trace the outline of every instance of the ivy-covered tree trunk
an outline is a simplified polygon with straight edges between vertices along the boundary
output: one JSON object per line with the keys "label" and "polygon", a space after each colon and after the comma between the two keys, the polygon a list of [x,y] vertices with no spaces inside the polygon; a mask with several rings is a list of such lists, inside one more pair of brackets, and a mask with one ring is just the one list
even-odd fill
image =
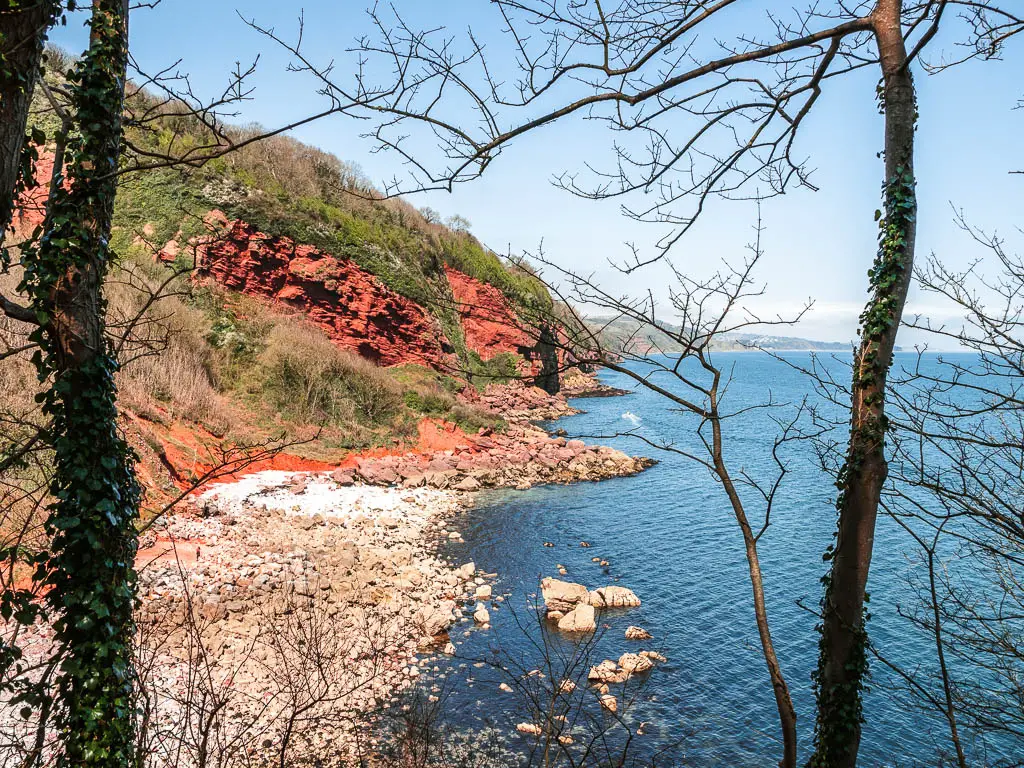
{"label": "ivy-covered tree trunk", "polygon": [[71,109],[77,134],[67,138],[67,187],[55,184],[41,241],[25,255],[25,287],[40,327],[34,336],[42,351],[36,362],[50,384],[42,406],[53,421],[49,437],[56,457],[47,528],[52,540],[51,553],[39,566],[58,647],[63,648],[53,691],[55,724],[61,743],[58,765],[115,768],[131,765],[134,739],[132,646],[135,596],[134,565],[139,489],[134,476],[132,452],[118,430],[114,376],[116,363],[105,335],[102,287],[110,262],[109,240],[120,150],[121,124],[126,74],[128,6],[126,0],[93,0],[89,48],[71,75]]}
{"label": "ivy-covered tree trunk", "polygon": [[831,571],[824,579],[819,664],[815,679],[818,703],[815,752],[809,764],[818,768],[852,768],[856,763],[862,724],[862,693],[867,674],[867,583],[873,548],[878,505],[888,469],[883,447],[886,429],[885,389],[897,333],[911,280],[916,232],[916,204],[913,159],[916,106],[915,92],[901,28],[902,1],[879,0],[872,17],[882,70],[881,100],[885,121],[885,159],[884,212],[880,217],[879,251],[869,275],[873,293],[861,317],[861,342],[853,364],[851,432],[845,464],[838,479],[838,528],[836,541],[827,556],[831,561]]}
{"label": "ivy-covered tree trunk", "polygon": [[47,31],[61,7],[60,3],[47,0],[6,0],[0,7],[0,245],[11,221],[16,197],[15,189],[22,164],[28,114],[34,88],[39,71]]}

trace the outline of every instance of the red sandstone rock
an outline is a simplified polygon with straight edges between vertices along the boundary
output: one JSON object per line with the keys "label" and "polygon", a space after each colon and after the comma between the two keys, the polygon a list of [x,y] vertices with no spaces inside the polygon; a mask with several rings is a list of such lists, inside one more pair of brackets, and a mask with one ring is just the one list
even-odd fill
{"label": "red sandstone rock", "polygon": [[200,248],[200,273],[210,276],[228,288],[250,295],[261,296],[299,309],[312,321],[324,329],[335,343],[379,364],[388,366],[412,363],[440,368],[445,361],[446,338],[437,323],[419,305],[385,286],[379,279],[350,260],[333,256],[308,245],[297,245],[288,237],[270,237],[241,221],[236,221],[224,236]]}
{"label": "red sandstone rock", "polygon": [[536,341],[525,331],[505,295],[497,288],[446,266],[445,271],[451,287],[468,347],[479,354],[482,359],[487,360],[502,352],[524,354],[535,347]]}

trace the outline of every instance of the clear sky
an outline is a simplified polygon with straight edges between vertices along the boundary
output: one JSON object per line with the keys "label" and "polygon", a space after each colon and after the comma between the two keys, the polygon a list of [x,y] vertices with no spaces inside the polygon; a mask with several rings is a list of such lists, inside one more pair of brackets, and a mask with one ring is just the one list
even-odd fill
{"label": "clear sky", "polygon": [[[841,342],[852,338],[866,293],[866,272],[874,255],[881,172],[882,121],[874,106],[876,71],[866,71],[829,83],[797,147],[809,160],[819,192],[800,189],[762,206],[765,256],[759,276],[768,284],[759,312],[786,312],[812,297],[816,310],[791,334]],[[1023,96],[1024,40],[1011,44],[1003,61],[971,63],[931,77],[918,72],[920,122],[918,131],[919,255],[934,252],[948,263],[961,266],[984,254],[953,224],[953,208],[962,209],[974,225],[1014,236],[1021,224],[1022,177],[1008,172],[1024,167],[1024,110],[1013,110]],[[599,279],[624,291],[664,294],[666,278],[657,268],[625,281],[606,266],[607,260],[624,258],[626,240],[648,247],[664,230],[626,220],[613,204],[580,200],[550,185],[555,172],[581,170],[585,162],[611,161],[611,135],[577,120],[550,126],[513,144],[481,179],[450,194],[434,192],[412,196],[413,204],[467,217],[476,236],[498,251],[533,251],[542,240],[548,257],[576,270],[595,270]],[[303,5],[262,0],[164,0],[155,7],[132,12],[131,51],[145,72],[174,65],[190,75],[195,92],[212,96],[222,90],[236,61],[247,63],[260,56],[252,98],[242,106],[237,121],[276,126],[318,111],[325,105],[310,78],[286,71],[289,56],[243,23],[240,13],[291,38],[301,9],[305,14],[305,50],[321,64],[334,59],[340,77],[355,64],[350,50],[359,35],[372,32],[365,11],[367,0],[311,0]],[[739,257],[751,236],[756,212],[752,203],[716,202],[673,252],[678,268],[696,273],[709,270],[722,256]],[[369,178],[379,182],[402,172],[396,157],[371,152],[373,144],[359,136],[368,126],[340,115],[296,130],[295,136],[360,165]],[[462,37],[469,26],[494,50],[505,45],[499,21],[485,0],[393,0],[415,24],[449,27],[451,34]],[[74,53],[84,46],[80,15],[51,38]],[[910,308],[944,320],[946,309],[914,291]],[[738,26],[776,3],[743,3],[731,22]],[[918,339],[905,334],[904,347]]]}

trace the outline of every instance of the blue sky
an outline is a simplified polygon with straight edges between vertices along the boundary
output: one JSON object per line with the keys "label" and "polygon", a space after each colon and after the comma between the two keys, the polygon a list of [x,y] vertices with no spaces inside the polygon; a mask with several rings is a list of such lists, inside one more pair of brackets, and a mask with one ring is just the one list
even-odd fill
{"label": "blue sky", "polygon": [[[875,72],[865,71],[828,85],[797,147],[808,157],[819,191],[798,190],[762,205],[765,256],[759,274],[768,290],[756,307],[761,313],[787,312],[813,296],[815,311],[792,333],[825,340],[852,339],[866,290],[866,271],[875,252],[874,210],[880,205],[882,122],[874,107]],[[1021,177],[1007,173],[1024,165],[1019,137],[1024,133],[1024,110],[1013,110],[1023,96],[1024,38],[1008,50],[1004,61],[971,63],[932,77],[918,72],[919,109],[917,172],[920,186],[919,255],[934,252],[950,264],[963,265],[982,254],[953,223],[953,208],[963,209],[973,224],[1012,236],[1020,224]],[[649,246],[664,230],[628,221],[613,204],[580,200],[550,185],[554,173],[581,169],[584,162],[610,161],[611,138],[605,130],[571,120],[518,140],[478,181],[449,193],[416,194],[409,201],[470,219],[473,233],[496,250],[533,251],[543,241],[547,256],[568,267],[595,273],[597,278],[621,292],[665,294],[665,270],[655,268],[626,279],[606,266],[607,260],[623,258],[626,240]],[[239,13],[288,36],[295,31],[300,8],[304,9],[306,50],[322,64],[334,58],[339,74],[354,65],[349,49],[357,36],[370,30],[363,0],[312,0],[303,6],[264,0],[165,0],[156,7],[133,12],[131,35],[132,52],[145,70],[159,70],[179,61],[199,94],[214,94],[223,88],[236,61],[246,63],[260,55],[253,98],[243,105],[238,120],[276,126],[318,111],[324,105],[310,79],[286,71],[288,56],[242,23]],[[714,204],[674,251],[673,260],[681,269],[698,274],[713,268],[721,257],[738,257],[751,237],[756,211],[751,203],[721,202]],[[341,116],[297,129],[294,135],[361,166],[370,179],[380,181],[402,171],[395,158],[371,151],[373,145],[359,136],[367,126]],[[469,26],[494,50],[503,45],[498,22],[485,0],[394,2],[414,24],[447,26],[458,36]],[[51,38],[71,51],[80,50],[85,42],[80,15]],[[949,309],[914,291],[910,308],[945,321]],[[731,17],[738,26],[763,11],[746,10]],[[906,334],[905,347],[919,339]]]}

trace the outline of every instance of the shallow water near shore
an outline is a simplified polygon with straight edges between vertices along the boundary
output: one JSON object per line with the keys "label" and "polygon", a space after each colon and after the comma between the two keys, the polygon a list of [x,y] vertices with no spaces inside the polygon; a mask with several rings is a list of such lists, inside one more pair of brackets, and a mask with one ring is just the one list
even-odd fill
{"label": "shallow water near shore", "polygon": [[[479,569],[498,574],[493,591],[508,598],[491,606],[491,629],[466,633],[467,624],[452,628],[460,659],[439,662],[448,674],[445,709],[453,723],[470,727],[489,724],[507,732],[525,718],[520,697],[498,690],[501,675],[464,659],[493,659],[505,666],[527,670],[541,665],[544,642],[564,650],[568,642],[541,628],[533,609],[542,576],[556,576],[559,563],[568,570],[562,578],[595,588],[615,582],[631,588],[643,599],[643,607],[598,616],[609,627],[593,642],[592,663],[643,647],[661,651],[669,660],[651,672],[628,711],[630,724],[648,723],[632,748],[641,757],[669,749],[658,764],[761,766],[776,763],[781,753],[776,711],[758,641],[741,536],[724,495],[705,469],[685,457],[656,450],[633,437],[607,437],[633,428],[649,439],[694,449],[693,420],[674,411],[656,394],[641,390],[629,396],[572,401],[587,412],[545,426],[657,459],[660,463],[638,476],[592,483],[484,493],[466,516],[453,522],[465,540],[444,545],[443,552],[455,562],[475,561]],[[808,755],[813,733],[813,695],[810,677],[817,655],[816,617],[803,606],[817,607],[824,565],[821,556],[835,528],[834,490],[805,447],[791,451],[790,471],[773,508],[772,524],[760,547],[772,633],[798,711],[801,761]],[[938,718],[914,709],[893,687],[882,665],[875,663],[872,687],[867,696],[861,763],[866,766],[933,765],[947,735]],[[906,536],[890,519],[880,518],[871,581],[871,639],[895,661],[929,666],[934,649],[896,614],[896,602],[911,600],[904,581],[914,564]],[[717,354],[718,365],[735,367],[727,401],[733,411],[772,398],[780,403],[798,401],[810,388],[801,373],[763,353]],[[726,453],[734,472],[768,473],[775,427],[764,412],[755,412],[728,425]],[[622,637],[627,625],[639,625],[653,633],[653,641],[633,644]],[[632,388],[626,376],[604,371],[600,380],[615,387]],[[842,360],[822,357],[841,379],[847,375]],[[750,518],[758,520],[762,510],[748,493]],[[792,353],[789,362],[807,363],[808,354]],[[897,363],[912,364],[912,355],[897,355]],[[591,561],[594,556],[608,561],[607,569]]]}

